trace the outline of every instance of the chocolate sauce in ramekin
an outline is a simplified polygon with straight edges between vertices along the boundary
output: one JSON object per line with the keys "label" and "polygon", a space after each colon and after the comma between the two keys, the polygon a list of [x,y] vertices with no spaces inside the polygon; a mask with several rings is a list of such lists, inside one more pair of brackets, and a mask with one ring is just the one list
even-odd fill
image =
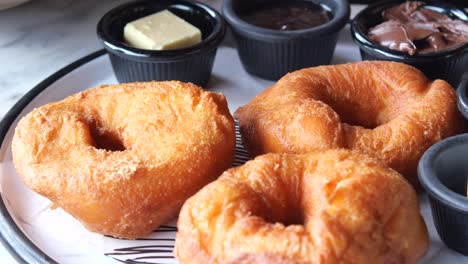
{"label": "chocolate sauce in ramekin", "polygon": [[376,43],[394,50],[406,52],[410,55],[430,53],[455,48],[468,43],[468,23],[460,20],[455,20],[444,14],[425,8],[425,3],[418,1],[409,1],[395,6],[384,11],[382,15],[384,21],[369,30],[368,35],[369,39]]}
{"label": "chocolate sauce in ramekin", "polygon": [[247,22],[256,26],[269,29],[287,31],[304,29],[318,26],[327,22],[332,18],[331,12],[322,6],[309,1],[280,1],[282,2],[277,2],[259,6],[255,9],[247,12],[242,15],[242,18]]}

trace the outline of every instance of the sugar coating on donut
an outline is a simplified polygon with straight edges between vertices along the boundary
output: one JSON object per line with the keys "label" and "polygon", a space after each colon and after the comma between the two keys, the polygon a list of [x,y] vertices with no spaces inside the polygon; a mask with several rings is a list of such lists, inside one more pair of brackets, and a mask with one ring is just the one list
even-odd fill
{"label": "sugar coating on donut", "polygon": [[125,157],[125,158],[117,160],[111,164],[100,164],[97,166],[108,166],[107,169],[108,173],[105,176],[103,183],[111,182],[113,181],[122,180],[126,181],[130,179],[135,173],[139,167],[141,163],[134,158],[130,157]]}
{"label": "sugar coating on donut", "polygon": [[235,132],[234,123],[224,95],[205,91],[192,84],[173,81],[123,84],[97,87],[71,96],[59,102],[51,103],[35,109],[20,120],[15,130],[12,145],[13,160],[18,174],[28,187],[47,198],[80,221],[91,231],[113,236],[132,239],[146,235],[165,222],[175,217],[183,202],[203,186],[217,178],[224,170],[230,167],[234,157],[235,143]]}
{"label": "sugar coating on donut", "polygon": [[454,89],[447,82],[440,80],[430,81],[416,68],[401,63],[380,61],[365,61],[356,63],[308,68],[288,74],[257,96],[250,102],[236,111],[234,116],[238,119],[243,142],[252,156],[271,152],[280,153],[304,153],[314,150],[337,148],[346,148],[360,151],[375,156],[403,175],[414,184],[418,185],[416,169],[419,160],[425,150],[442,139],[462,132],[462,119],[457,109]]}
{"label": "sugar coating on donut", "polygon": [[366,155],[347,150],[329,150],[299,155],[293,154],[266,154],[235,168],[230,169],[214,182],[208,185],[186,201],[179,216],[175,255],[180,263],[291,263],[416,263],[427,251],[429,244],[427,229],[420,214],[417,196],[410,184],[400,175],[377,160]]}

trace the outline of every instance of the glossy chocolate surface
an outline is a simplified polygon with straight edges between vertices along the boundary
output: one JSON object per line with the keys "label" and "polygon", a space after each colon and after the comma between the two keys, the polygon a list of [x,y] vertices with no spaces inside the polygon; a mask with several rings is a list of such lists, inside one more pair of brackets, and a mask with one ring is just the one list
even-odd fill
{"label": "glossy chocolate surface", "polygon": [[332,18],[332,14],[322,6],[308,1],[284,1],[271,4],[259,6],[253,10],[249,11],[242,15],[242,18],[247,22],[256,26],[269,29],[280,30],[286,31],[304,29],[318,26],[327,22]]}
{"label": "glossy chocolate surface", "polygon": [[383,11],[382,15],[384,22],[370,29],[368,33],[369,39],[376,43],[394,50],[402,51],[412,55],[430,53],[455,48],[468,43],[468,23],[460,20],[454,20],[444,14],[424,7],[424,2],[414,1],[401,4]]}

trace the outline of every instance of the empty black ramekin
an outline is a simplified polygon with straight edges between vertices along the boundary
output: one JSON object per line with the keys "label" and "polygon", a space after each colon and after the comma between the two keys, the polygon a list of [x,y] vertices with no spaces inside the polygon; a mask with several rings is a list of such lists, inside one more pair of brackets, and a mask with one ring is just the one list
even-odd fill
{"label": "empty black ramekin", "polygon": [[463,76],[457,89],[457,94],[458,108],[464,117],[468,120],[468,72],[466,72]]}
{"label": "empty black ramekin", "polygon": [[289,72],[307,67],[329,64],[333,55],[337,41],[338,33],[345,25],[349,18],[350,8],[349,4],[347,0],[327,0],[313,1],[327,7],[331,12],[333,16],[331,20],[324,24],[314,27],[300,30],[284,31],[268,29],[255,26],[244,21],[240,16],[244,12],[265,4],[269,2],[274,2],[280,0],[224,0],[222,7],[222,11],[225,18],[232,30],[237,46],[239,56],[242,63],[247,72],[265,79],[276,80]]}
{"label": "empty black ramekin", "polygon": [[[457,86],[462,74],[468,66],[468,43],[457,48],[433,53],[410,55],[404,52],[393,50],[379,45],[368,39],[367,34],[369,29],[383,22],[382,15],[382,11],[406,1],[407,0],[393,0],[389,1],[383,1],[370,5],[356,15],[351,24],[351,33],[355,42],[359,46],[362,60],[390,60],[405,63],[413,66],[421,70],[429,79],[440,79],[447,80],[453,87]],[[440,1],[428,0],[421,0],[426,4],[424,6],[445,14],[454,19],[459,19],[468,22],[468,17],[463,10],[449,4]]]}
{"label": "empty black ramekin", "polygon": [[[205,87],[210,77],[217,48],[224,37],[226,28],[224,20],[218,12],[206,5],[196,2],[184,0],[160,0],[156,1],[142,0],[124,4],[111,10],[102,17],[97,26],[97,33],[102,43],[109,54],[113,69],[118,81],[121,82],[177,80],[187,82],[191,82]],[[202,32],[202,41],[195,45],[181,49],[167,50],[148,50],[135,48],[125,43],[123,39],[123,29],[127,23],[154,13],[167,9],[196,27]]]}
{"label": "empty black ramekin", "polygon": [[445,139],[437,143],[427,150],[420,160],[418,168],[418,174],[421,184],[428,194],[435,226],[438,233],[442,241],[450,248],[464,255],[468,255],[468,199],[466,196],[468,173],[468,161],[467,157],[468,149],[468,134],[463,134]]}

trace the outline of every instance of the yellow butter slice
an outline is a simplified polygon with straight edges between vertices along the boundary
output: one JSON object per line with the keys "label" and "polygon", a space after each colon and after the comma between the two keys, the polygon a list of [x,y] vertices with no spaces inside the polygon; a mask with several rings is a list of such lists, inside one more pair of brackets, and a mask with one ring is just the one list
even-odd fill
{"label": "yellow butter slice", "polygon": [[124,28],[124,38],[126,42],[136,48],[154,50],[166,50],[182,48],[194,45],[201,41],[201,33],[199,29],[177,16],[168,10],[164,10],[159,12],[139,19],[126,24]]}

